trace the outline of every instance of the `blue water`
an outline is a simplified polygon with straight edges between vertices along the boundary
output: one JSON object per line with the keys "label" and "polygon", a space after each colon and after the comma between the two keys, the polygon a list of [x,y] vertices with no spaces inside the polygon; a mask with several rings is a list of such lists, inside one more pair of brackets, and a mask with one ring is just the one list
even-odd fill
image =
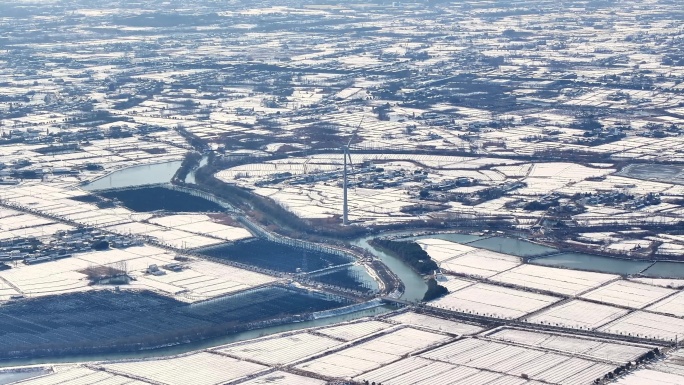
{"label": "blue water", "polygon": [[162,163],[136,166],[116,171],[102,178],[81,187],[85,190],[91,191],[107,189],[131,187],[143,185],[169,183],[181,165],[181,161],[163,162]]}
{"label": "blue water", "polygon": [[534,259],[529,263],[554,267],[564,267],[572,269],[593,271],[624,275],[637,274],[650,266],[652,262],[644,261],[636,261],[579,253],[563,253]]}
{"label": "blue water", "polygon": [[643,274],[649,277],[683,278],[684,279],[684,262],[656,262],[653,266],[647,269]]}

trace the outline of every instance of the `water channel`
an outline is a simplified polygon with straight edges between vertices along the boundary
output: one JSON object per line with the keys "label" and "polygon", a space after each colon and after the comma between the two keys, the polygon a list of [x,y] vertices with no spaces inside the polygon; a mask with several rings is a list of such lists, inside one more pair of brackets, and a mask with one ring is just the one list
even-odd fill
{"label": "water channel", "polygon": [[133,187],[145,185],[166,183],[170,182],[183,161],[173,161],[146,165],[134,166],[113,172],[86,185],[82,186],[83,190],[94,191],[107,189]]}
{"label": "water channel", "polygon": [[[155,184],[169,183],[183,162],[181,161],[166,162],[142,165],[125,168],[111,173],[82,186],[83,190],[94,191],[108,189],[132,187]],[[195,184],[195,173],[196,169],[192,169],[186,177],[185,182]],[[199,167],[206,165],[208,161],[208,156],[203,156],[200,162]]]}

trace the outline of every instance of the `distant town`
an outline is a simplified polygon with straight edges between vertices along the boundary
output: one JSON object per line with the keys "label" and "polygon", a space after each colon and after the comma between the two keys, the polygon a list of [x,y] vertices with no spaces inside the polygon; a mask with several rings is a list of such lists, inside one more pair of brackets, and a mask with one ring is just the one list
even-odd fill
{"label": "distant town", "polygon": [[324,0],[207,1],[0,1],[0,384],[246,384],[302,385],[525,384],[684,384],[684,146],[684,9],[678,0],[474,1],[376,1],[349,4]]}

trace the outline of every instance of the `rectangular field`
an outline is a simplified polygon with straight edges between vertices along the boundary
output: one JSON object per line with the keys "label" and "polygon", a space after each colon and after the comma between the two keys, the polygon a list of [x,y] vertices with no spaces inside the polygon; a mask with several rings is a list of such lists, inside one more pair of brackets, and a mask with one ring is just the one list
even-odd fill
{"label": "rectangular field", "polygon": [[646,384],[653,385],[678,385],[684,383],[684,375],[681,375],[666,373],[660,371],[648,369],[642,369],[632,373],[628,376],[618,379],[616,383],[618,385],[642,385]]}
{"label": "rectangular field", "polygon": [[380,331],[389,329],[393,326],[387,323],[373,320],[357,322],[329,327],[316,330],[316,333],[325,335],[338,340],[345,341],[351,341],[376,333]]}
{"label": "rectangular field", "polygon": [[470,286],[458,291],[450,293],[443,297],[430,302],[430,306],[463,312],[490,316],[500,318],[518,318],[548,306],[560,300],[559,298],[486,284],[479,284]]}
{"label": "rectangular field", "polygon": [[98,371],[83,367],[77,367],[57,371],[53,373],[38,377],[29,379],[20,383],[23,385],[74,385],[95,384],[120,385],[150,385],[149,382],[140,381],[110,373],[102,371]]}
{"label": "rectangular field", "polygon": [[449,341],[449,337],[443,335],[426,332],[410,328],[404,328],[343,350],[296,366],[295,368],[320,375],[325,376],[343,378],[350,378],[378,368],[400,359],[403,355],[418,351],[441,342]]}
{"label": "rectangular field", "polygon": [[664,341],[674,341],[676,337],[681,341],[684,337],[684,319],[668,316],[640,311],[636,311],[628,315],[602,327],[598,330],[603,332],[651,338],[655,338]]}
{"label": "rectangular field", "polygon": [[681,292],[666,298],[646,308],[646,310],[672,315],[679,317],[684,317],[684,291]]}
{"label": "rectangular field", "polygon": [[533,323],[539,323],[559,326],[573,328],[594,329],[618,318],[628,313],[626,310],[606,305],[597,304],[579,300],[574,300],[552,307],[526,320]]}
{"label": "rectangular field", "polygon": [[614,369],[615,365],[609,365],[591,360],[537,350],[495,342],[470,338],[466,338],[421,354],[425,358],[478,369],[516,376],[526,376],[531,379],[558,384],[588,384],[596,378],[600,377]]}
{"label": "rectangular field", "polygon": [[493,276],[491,279],[498,282],[536,289],[548,291],[565,295],[576,295],[598,286],[604,283],[618,278],[620,276],[615,275],[554,268],[529,264],[525,264]]}
{"label": "rectangular field", "polygon": [[215,350],[215,351],[241,359],[246,359],[258,362],[267,365],[284,365],[304,358],[342,344],[342,342],[329,338],[303,332],[294,335],[263,339],[240,344],[238,344]]}
{"label": "rectangular field", "polygon": [[[183,356],[160,360],[149,360],[130,362],[107,364],[103,365],[105,369],[112,372],[130,375],[155,382],[159,382],[170,385],[216,385],[236,380],[268,369],[268,367],[216,354],[201,352]],[[227,370],[216,370],[223,367]]]}
{"label": "rectangular field", "polygon": [[272,373],[265,374],[248,381],[239,383],[242,385],[326,385],[326,381],[321,380],[297,375],[281,371],[276,371]]}
{"label": "rectangular field", "polygon": [[438,262],[442,262],[473,251],[477,250],[476,248],[469,246],[445,240],[433,238],[429,238],[427,239],[420,239],[416,241],[428,254],[430,258]]}
{"label": "rectangular field", "polygon": [[445,271],[485,278],[488,278],[502,272],[513,268],[521,264],[520,258],[510,255],[504,254],[482,249],[474,249],[473,251],[451,259],[441,262],[440,267]]}
{"label": "rectangular field", "polygon": [[630,281],[620,280],[601,287],[590,292],[582,295],[582,297],[596,301],[604,302],[621,306],[640,309],[661,299],[677,292],[671,289],[648,285]]}
{"label": "rectangular field", "polygon": [[538,348],[549,349],[574,355],[579,354],[589,357],[613,362],[617,364],[622,364],[631,361],[648,352],[652,347],[641,346],[624,343],[610,342],[600,340],[581,338],[575,336],[546,333],[528,330],[512,329],[504,329],[488,335],[488,337],[497,340],[515,343]]}
{"label": "rectangular field", "polygon": [[388,318],[390,320],[412,326],[416,326],[438,331],[445,332],[453,334],[466,335],[478,333],[484,329],[479,326],[444,319],[413,312],[407,312]]}

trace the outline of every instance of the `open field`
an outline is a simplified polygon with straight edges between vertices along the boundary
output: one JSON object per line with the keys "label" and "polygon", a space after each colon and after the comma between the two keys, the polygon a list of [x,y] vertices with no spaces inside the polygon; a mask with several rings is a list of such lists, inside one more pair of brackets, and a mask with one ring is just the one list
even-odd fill
{"label": "open field", "polygon": [[500,318],[518,318],[548,306],[560,300],[559,298],[501,287],[488,284],[480,283],[452,292],[441,298],[430,302],[430,306],[438,307],[466,313],[479,314]]}
{"label": "open field", "polygon": [[443,270],[461,274],[487,278],[515,267],[520,264],[520,260],[516,257],[508,255],[480,249],[476,249],[476,251],[443,262],[440,266]]}
{"label": "open field", "polygon": [[663,288],[627,281],[621,280],[609,284],[582,295],[582,298],[623,306],[640,309],[671,295],[676,293],[675,290]]}
{"label": "open field", "polygon": [[404,328],[380,336],[374,339],[311,361],[297,365],[296,368],[309,372],[325,376],[346,378],[353,377],[400,359],[403,355],[417,351],[438,343],[447,341],[449,337],[437,334],[430,333],[410,328]]}
{"label": "open field", "polygon": [[392,325],[387,323],[374,320],[366,320],[368,321],[356,322],[323,328],[317,330],[317,333],[342,341],[351,341],[377,333],[392,328]]}
{"label": "open field", "polygon": [[684,339],[684,319],[668,316],[640,311],[636,311],[628,315],[599,328],[598,330],[615,334],[634,335],[649,338],[654,338],[666,341],[673,341],[678,338],[680,340]]}
{"label": "open field", "polygon": [[[22,265],[2,273],[4,285],[0,289],[10,295],[12,289],[30,297],[45,296],[102,289],[102,286],[91,285],[86,273],[87,269],[99,266],[125,266],[129,275],[136,279],[128,285],[121,285],[120,290],[148,290],[186,302],[195,302],[275,282],[275,278],[265,275],[217,263],[194,259],[183,262],[181,271],[161,270],[166,273],[162,275],[147,274],[150,265],[162,266],[177,263],[176,254],[157,247],[145,245],[76,254],[70,258],[32,265]],[[8,282],[12,287],[7,287]]]}
{"label": "open field", "polygon": [[270,339],[265,339],[216,350],[215,351],[240,359],[245,359],[262,363],[266,365],[283,365],[291,363],[343,344],[338,340],[317,335],[309,334],[304,332],[288,336],[278,337]]}
{"label": "open field", "polygon": [[573,328],[594,329],[606,324],[627,314],[627,310],[622,309],[610,306],[597,304],[579,300],[572,300],[567,302],[554,306],[527,319],[530,322],[561,326],[568,328]]}
{"label": "open field", "polygon": [[[223,224],[214,217],[201,214],[163,215],[136,212],[125,207],[107,205],[103,207],[96,202],[92,202],[92,196],[65,183],[45,184],[30,183],[4,189],[0,188],[0,198],[7,200],[8,204],[23,210],[82,225],[100,228],[113,233],[151,240],[180,249],[188,249],[216,245],[226,241],[234,241],[251,238],[251,234],[245,228]],[[4,215],[11,215],[13,225],[3,226],[0,230],[6,229],[6,232],[0,232],[0,239],[32,236],[41,237],[53,234],[60,230],[70,230],[73,226],[35,215],[3,208]],[[223,208],[209,201],[200,200],[211,205],[215,209],[223,212]],[[186,198],[199,199],[186,194]],[[180,206],[175,209],[190,209]],[[137,190],[126,190],[134,194]],[[178,192],[167,190],[172,193]]]}
{"label": "open field", "polygon": [[618,276],[614,275],[579,271],[566,269],[559,269],[526,264],[498,274],[490,278],[493,281],[557,293],[565,295],[576,295],[618,278]]}
{"label": "open field", "polygon": [[[161,361],[147,361],[107,364],[102,366],[106,371],[124,375],[134,376],[143,379],[170,385],[185,385],[189,383],[200,385],[211,385],[220,384],[265,371],[268,367],[206,352],[201,352]],[[230,371],[214,370],[222,367],[230,367]],[[196,375],[202,373],[201,377]]]}
{"label": "open field", "polygon": [[684,317],[684,292],[681,291],[676,294],[663,299],[646,308],[646,310],[665,314],[672,315],[679,317]]}
{"label": "open field", "polygon": [[483,330],[483,328],[479,326],[458,322],[443,319],[413,312],[407,312],[388,318],[389,320],[411,326],[424,328],[446,333],[464,335],[476,334]]}
{"label": "open field", "polygon": [[482,370],[490,371],[517,376],[524,374],[531,379],[552,383],[573,384],[587,384],[611,371],[614,366],[600,362],[516,346],[496,342],[467,338],[446,345],[422,354],[421,357]]}
{"label": "open field", "polygon": [[613,342],[602,340],[575,337],[570,335],[562,335],[515,329],[504,329],[487,335],[487,337],[505,342],[546,349],[569,354],[601,360],[611,361],[616,364],[623,364],[627,362],[634,361],[641,356],[649,352],[653,347]]}

